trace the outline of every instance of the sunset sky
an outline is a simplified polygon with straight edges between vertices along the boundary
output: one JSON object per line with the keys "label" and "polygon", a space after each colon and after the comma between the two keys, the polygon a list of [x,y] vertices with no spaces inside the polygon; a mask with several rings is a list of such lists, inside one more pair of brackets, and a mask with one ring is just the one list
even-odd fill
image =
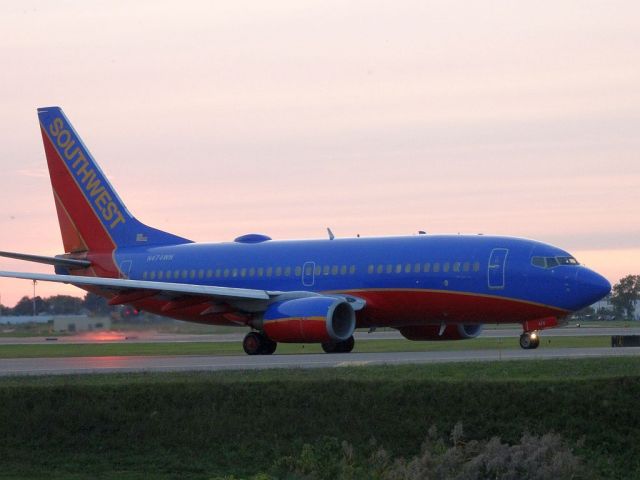
{"label": "sunset sky", "polygon": [[[147,224],[199,241],[228,241],[243,233],[260,232],[277,239],[325,237],[329,225],[337,236],[408,235],[418,232],[503,234],[533,238],[560,246],[614,283],[625,274],[640,274],[640,3],[636,1],[348,1],[176,1],[96,2],[62,1],[2,2],[0,56],[0,250],[52,255],[63,252],[36,114],[37,106],[61,106],[133,214]],[[32,288],[29,281],[4,279],[0,281],[1,303],[11,306]],[[50,267],[0,259],[0,270],[52,272]],[[38,295],[85,293],[73,287],[38,284]]]}

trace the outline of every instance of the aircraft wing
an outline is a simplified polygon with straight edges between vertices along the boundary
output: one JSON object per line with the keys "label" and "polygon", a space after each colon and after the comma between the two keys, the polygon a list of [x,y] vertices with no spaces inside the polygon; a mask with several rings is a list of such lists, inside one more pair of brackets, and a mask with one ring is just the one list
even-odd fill
{"label": "aircraft wing", "polygon": [[192,296],[208,297],[214,300],[268,300],[283,292],[270,292],[263,290],[199,285],[176,283],[109,278],[35,273],[0,271],[0,277],[6,277],[71,284],[81,286],[93,286],[112,290],[114,294],[139,291],[155,292],[159,295],[176,296]]}
{"label": "aircraft wing", "polygon": [[[114,304],[132,303],[143,298],[158,297],[169,300],[192,297],[202,299],[203,303],[207,301],[214,303],[226,303],[244,311],[264,311],[270,302],[299,298],[323,295],[317,292],[305,291],[277,291],[190,284],[97,277],[20,272],[0,271],[0,277],[4,277],[71,284],[78,286],[92,286],[111,291],[115,295],[109,303]],[[333,293],[328,296],[342,298],[348,302],[355,311],[362,310],[366,304],[365,300],[348,294]]]}

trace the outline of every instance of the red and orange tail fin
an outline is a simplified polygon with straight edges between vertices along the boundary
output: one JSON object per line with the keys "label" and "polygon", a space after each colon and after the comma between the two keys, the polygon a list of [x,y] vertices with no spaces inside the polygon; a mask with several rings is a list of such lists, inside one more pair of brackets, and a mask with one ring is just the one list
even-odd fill
{"label": "red and orange tail fin", "polygon": [[118,248],[125,247],[190,243],[190,240],[146,226],[131,215],[60,108],[56,107],[38,108],[38,113],[44,145],[65,252],[84,252],[88,251],[111,252]]}

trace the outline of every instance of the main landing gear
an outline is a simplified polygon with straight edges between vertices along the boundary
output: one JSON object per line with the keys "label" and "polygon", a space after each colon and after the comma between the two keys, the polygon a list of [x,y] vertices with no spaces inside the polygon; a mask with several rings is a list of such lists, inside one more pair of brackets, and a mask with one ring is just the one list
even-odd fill
{"label": "main landing gear", "polygon": [[521,335],[519,340],[520,346],[524,349],[534,349],[538,347],[540,340],[538,335],[536,331],[532,332],[525,332]]}
{"label": "main landing gear", "polygon": [[250,332],[245,337],[243,341],[243,350],[249,355],[270,355],[274,353],[277,347],[277,343],[270,339],[266,336],[258,332]]}
{"label": "main landing gear", "polygon": [[324,352],[329,353],[349,353],[353,350],[354,346],[354,337],[350,336],[347,340],[336,342],[330,342],[322,343],[322,348]]}

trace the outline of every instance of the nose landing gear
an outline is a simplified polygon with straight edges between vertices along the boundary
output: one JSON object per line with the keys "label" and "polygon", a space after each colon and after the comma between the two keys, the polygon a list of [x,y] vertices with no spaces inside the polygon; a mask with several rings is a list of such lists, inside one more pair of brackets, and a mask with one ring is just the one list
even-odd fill
{"label": "nose landing gear", "polygon": [[533,331],[534,332],[524,332],[520,337],[519,341],[521,348],[526,349],[533,349],[538,348],[540,340],[537,332]]}

